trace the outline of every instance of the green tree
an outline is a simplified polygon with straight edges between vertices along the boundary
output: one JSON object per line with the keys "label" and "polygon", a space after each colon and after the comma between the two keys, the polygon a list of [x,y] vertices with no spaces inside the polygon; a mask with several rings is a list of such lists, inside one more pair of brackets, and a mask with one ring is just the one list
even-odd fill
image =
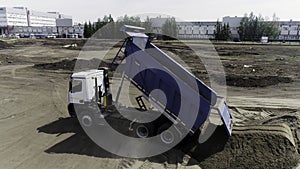
{"label": "green tree", "polygon": [[100,29],[102,26],[103,28],[103,23],[100,18],[99,18],[95,24],[95,29],[96,31]]}
{"label": "green tree", "polygon": [[153,32],[152,23],[149,17],[147,16],[146,20],[142,23],[142,25],[145,29],[147,33],[152,33]]}
{"label": "green tree", "polygon": [[114,27],[114,38],[120,39],[118,38],[124,38],[124,34],[120,31],[121,26],[125,25],[129,25],[141,27],[142,25],[142,23],[140,17],[130,17],[126,15],[125,16],[120,18],[115,22]]}
{"label": "green tree", "polygon": [[177,25],[175,18],[168,18],[165,23],[164,23],[162,27],[162,31],[163,35],[164,35],[171,37],[175,37],[173,38],[177,37],[178,34]]}
{"label": "green tree", "polygon": [[222,25],[218,20],[216,24],[216,29],[214,31],[214,36],[216,40],[225,40],[223,41],[230,40],[231,38],[231,33],[230,29],[229,24],[224,24],[222,27]]}
{"label": "green tree", "polygon": [[85,38],[89,38],[89,34],[88,25],[86,21],[84,24],[84,36]]}
{"label": "green tree", "polygon": [[262,22],[261,24],[262,30],[261,28],[262,33],[261,31],[261,36],[264,36],[275,39],[276,38],[280,35],[280,32],[278,23],[271,21],[273,22]]}
{"label": "green tree", "polygon": [[266,36],[270,38],[277,38],[280,32],[278,28],[278,25],[276,21],[264,21],[263,17],[261,16],[255,16],[252,11],[249,16],[246,13],[242,20],[241,20],[238,32],[240,37],[240,40],[245,41],[258,41],[260,40],[262,36]]}
{"label": "green tree", "polygon": [[141,25],[142,23],[140,17],[132,17],[134,16],[128,17],[130,16],[126,15],[124,17],[119,19],[118,21],[120,24],[127,25],[137,26],[139,27],[143,25]]}
{"label": "green tree", "polygon": [[89,38],[93,35],[94,31],[94,25],[90,22],[92,21],[89,21],[88,26],[88,37],[86,38]]}
{"label": "green tree", "polygon": [[[105,15],[102,20],[99,18],[96,22],[92,23],[91,22],[90,20],[87,24],[87,22],[85,22],[84,27],[84,37],[89,38],[95,34],[95,39],[96,38],[109,38],[113,36],[114,34],[114,20],[111,15],[110,13],[109,15]],[[96,31],[101,30],[100,32],[99,32]],[[96,33],[97,32],[97,34],[94,33]],[[112,24],[109,24],[110,23]]]}
{"label": "green tree", "polygon": [[142,27],[145,27],[147,32],[152,32],[152,23],[149,17],[143,22],[141,21],[140,17],[134,17],[126,15],[125,16],[120,18],[115,22],[110,13],[109,15],[105,15],[102,20],[99,17],[95,23],[91,23],[91,21],[85,23],[84,28],[84,35],[86,38],[90,38],[93,34],[95,34],[94,36],[95,38],[114,39],[124,38],[124,34],[120,31],[120,27],[124,25],[130,25]]}
{"label": "green tree", "polygon": [[219,21],[219,19],[216,24],[216,29],[214,31],[214,36],[216,40],[221,40],[221,38],[222,34],[221,36],[222,32],[221,33],[222,29],[221,24]]}
{"label": "green tree", "polygon": [[109,16],[105,15],[101,21],[100,19],[99,26],[100,32],[97,33],[97,37],[100,38],[113,39],[114,37],[114,20],[111,15],[112,14],[107,15]]}
{"label": "green tree", "polygon": [[94,29],[94,25],[89,21],[88,23],[86,22],[85,21],[84,28],[84,37],[86,38],[90,38],[93,34]]}
{"label": "green tree", "polygon": [[224,28],[226,33],[225,34],[224,36],[226,40],[228,40],[232,39],[232,36],[229,24],[228,22],[225,26],[224,24],[225,28]]}

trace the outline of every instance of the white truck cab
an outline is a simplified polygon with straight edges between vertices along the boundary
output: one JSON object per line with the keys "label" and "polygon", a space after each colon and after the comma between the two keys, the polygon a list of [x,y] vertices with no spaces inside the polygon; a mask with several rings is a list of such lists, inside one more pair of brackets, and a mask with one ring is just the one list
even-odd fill
{"label": "white truck cab", "polygon": [[76,116],[76,113],[74,107],[78,107],[90,104],[91,103],[97,103],[100,107],[102,106],[106,107],[107,105],[107,95],[109,92],[109,84],[107,72],[108,72],[106,68],[100,68],[99,70],[95,69],[79,72],[77,73],[73,73],[70,79],[69,90],[68,95],[68,99],[69,107],[68,105],[69,114],[72,116]]}

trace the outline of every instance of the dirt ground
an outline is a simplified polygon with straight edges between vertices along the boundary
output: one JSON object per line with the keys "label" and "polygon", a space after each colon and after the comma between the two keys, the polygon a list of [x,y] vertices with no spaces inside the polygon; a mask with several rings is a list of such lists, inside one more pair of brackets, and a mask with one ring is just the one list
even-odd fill
{"label": "dirt ground", "polygon": [[[23,168],[131,168],[185,168],[189,169],[198,168],[293,168],[300,164],[299,160],[300,144],[300,54],[300,46],[247,44],[213,44],[219,55],[226,73],[227,91],[227,101],[233,115],[235,127],[233,135],[224,146],[221,151],[204,158],[200,162],[178,149],[173,149],[161,155],[145,159],[126,159],[112,154],[96,146],[83,132],[76,120],[68,117],[67,108],[67,101],[68,79],[84,41],[40,40],[18,40],[16,41],[0,42],[0,130],[0,169]],[[196,58],[185,46],[169,43],[156,43],[164,51],[173,53],[177,55],[190,66],[192,72],[205,82],[209,84],[206,70],[203,64],[196,62]],[[192,42],[191,45],[200,50],[208,50],[207,44]],[[65,48],[61,46],[76,43],[80,46],[76,48]],[[253,128],[243,128],[244,124]]]}

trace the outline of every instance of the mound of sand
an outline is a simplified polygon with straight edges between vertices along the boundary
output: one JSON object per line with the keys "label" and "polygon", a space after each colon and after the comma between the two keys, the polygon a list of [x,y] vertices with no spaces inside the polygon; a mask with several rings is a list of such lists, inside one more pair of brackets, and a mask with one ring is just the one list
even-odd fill
{"label": "mound of sand", "polygon": [[232,135],[225,144],[224,147],[219,147],[221,151],[207,158],[202,159],[203,155],[203,151],[207,150],[207,147],[217,149],[218,144],[213,144],[217,142],[219,136],[214,137],[210,139],[208,143],[205,147],[201,146],[196,147],[192,152],[192,156],[197,159],[201,160],[200,166],[203,168],[242,168],[240,169],[249,168],[262,168],[266,169],[281,168],[292,168],[297,165],[298,158],[293,137],[290,128],[286,125],[280,125],[254,126],[245,126],[235,127]]}

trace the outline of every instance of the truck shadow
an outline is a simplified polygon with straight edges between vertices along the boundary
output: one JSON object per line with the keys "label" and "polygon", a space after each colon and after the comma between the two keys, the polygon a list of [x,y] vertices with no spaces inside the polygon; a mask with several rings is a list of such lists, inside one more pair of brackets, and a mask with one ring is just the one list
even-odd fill
{"label": "truck shadow", "polygon": [[[56,134],[57,136],[68,133],[75,133],[72,136],[60,142],[45,150],[45,152],[50,154],[54,153],[61,154],[65,153],[70,154],[74,154],[91,156],[101,158],[109,158],[122,159],[124,158],[111,153],[103,149],[93,142],[86,134],[81,127],[76,118],[62,118],[38,128],[37,127],[38,132],[50,134]],[[180,164],[184,163],[186,165],[197,165],[200,163],[198,161],[192,158],[188,159],[188,161],[184,158],[186,153],[184,153],[188,149],[192,147],[186,146],[185,148],[186,150],[180,149],[176,147],[160,155],[142,159],[138,159],[141,161],[147,160],[151,162],[160,163],[176,164],[180,163]],[[211,153],[203,156],[200,160],[201,161],[210,156]]]}

